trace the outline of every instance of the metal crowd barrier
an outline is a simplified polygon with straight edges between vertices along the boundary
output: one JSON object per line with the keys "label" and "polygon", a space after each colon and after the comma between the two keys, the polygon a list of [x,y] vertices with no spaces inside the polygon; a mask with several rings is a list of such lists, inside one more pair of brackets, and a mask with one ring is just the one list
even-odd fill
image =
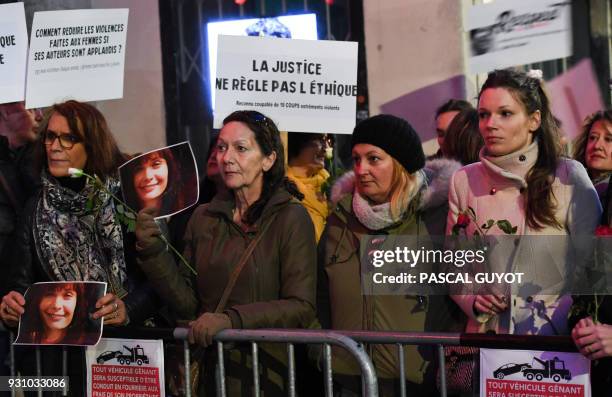
{"label": "metal crowd barrier", "polygon": [[[361,344],[394,344],[398,347],[400,393],[401,397],[406,397],[404,345],[437,345],[440,374],[440,396],[447,397],[446,384],[444,346],[468,346],[497,349],[513,349],[575,352],[576,348],[569,336],[499,335],[491,334],[438,333],[416,332],[383,332],[361,331],[276,329],[241,330],[229,329],[221,332],[214,338],[217,344],[218,359],[216,371],[217,389],[217,397],[226,397],[224,350],[225,344],[235,342],[251,343],[253,381],[255,397],[260,397],[259,378],[258,343],[287,343],[287,364],[288,396],[296,397],[296,384],[294,344],[323,344],[325,397],[333,396],[333,379],[331,345],[342,347],[352,354],[360,365],[362,373],[362,392],[365,397],[378,397],[378,381],[373,364]],[[131,327],[115,328],[109,327],[104,330],[104,337],[131,339],[161,339],[165,341],[182,341],[184,354],[186,397],[191,397],[189,377],[190,356],[187,338],[188,328],[165,329],[141,327]],[[62,361],[63,376],[67,376],[67,352],[64,347]],[[40,359],[40,349],[36,346],[37,376],[41,376]],[[11,344],[11,376],[15,375],[14,350]],[[67,388],[62,395],[67,396]],[[40,389],[37,395],[42,396]]]}

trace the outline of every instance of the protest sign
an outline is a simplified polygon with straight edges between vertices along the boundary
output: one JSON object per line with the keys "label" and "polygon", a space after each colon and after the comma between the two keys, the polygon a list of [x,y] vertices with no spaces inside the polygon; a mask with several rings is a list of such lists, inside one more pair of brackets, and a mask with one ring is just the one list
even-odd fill
{"label": "protest sign", "polygon": [[571,9],[569,1],[547,0],[498,0],[493,3],[474,5],[468,11],[467,29],[470,37],[470,49],[471,53],[469,61],[471,73],[487,72],[496,69],[566,57],[572,55]]}
{"label": "protest sign", "polygon": [[96,347],[89,347],[86,352],[87,384],[87,397],[124,397],[128,396],[151,397],[165,397],[163,341],[159,340],[147,340],[102,338]]}
{"label": "protest sign", "polygon": [[549,97],[553,99],[551,103],[553,114],[561,120],[562,124],[562,131],[567,138],[572,140],[579,136],[582,131],[584,121],[587,116],[597,111],[605,108],[599,88],[596,75],[590,58],[585,58],[563,73],[546,83],[546,89]]}
{"label": "protest sign", "polygon": [[35,283],[29,287],[24,296],[26,303],[24,309],[24,313],[20,318],[18,333],[15,343],[20,344],[49,345],[76,345],[81,346],[94,345],[99,341],[102,331],[102,318],[92,319],[89,315],[97,311],[95,304],[106,292],[106,282],[89,282],[71,281],[69,282],[47,282]]}
{"label": "protest sign", "polygon": [[480,395],[488,397],[518,397],[527,395],[533,397],[590,397],[591,393],[589,376],[590,364],[589,360],[577,353],[554,352],[515,350],[480,349]]}
{"label": "protest sign", "polygon": [[123,94],[125,48],[128,18],[128,9],[92,9],[82,10],[48,11],[35,13],[32,26],[28,64],[26,92],[26,107],[31,108],[48,106],[69,99],[76,99],[82,102],[121,98]]}
{"label": "protest sign", "polygon": [[196,161],[189,143],[184,142],[148,152],[129,160],[119,168],[122,189],[124,200],[129,207],[137,212],[144,208],[154,207],[158,210],[156,219],[170,216],[186,209],[198,202],[199,192],[199,185]]}
{"label": "protest sign", "polygon": [[16,102],[24,100],[28,41],[27,40],[27,31],[25,17],[24,6],[21,2],[0,5],[0,103]]}
{"label": "protest sign", "polygon": [[357,42],[345,42],[284,39],[264,37],[219,36],[214,119],[215,128],[221,127],[223,118],[236,110],[257,110],[274,120],[280,130],[325,133],[351,134],[355,124],[357,85]]}

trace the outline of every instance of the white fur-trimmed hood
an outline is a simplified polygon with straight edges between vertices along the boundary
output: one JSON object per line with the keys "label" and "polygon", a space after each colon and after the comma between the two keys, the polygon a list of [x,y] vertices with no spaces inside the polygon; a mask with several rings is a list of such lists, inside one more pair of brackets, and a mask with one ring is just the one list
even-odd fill
{"label": "white fur-trimmed hood", "polygon": [[[423,210],[436,207],[441,205],[448,201],[448,195],[450,179],[453,173],[463,166],[455,160],[441,158],[427,161],[424,168],[417,172],[417,178],[418,182],[421,187],[421,195],[419,209]],[[353,171],[349,171],[340,177],[334,184],[331,190],[330,199],[335,206],[343,197],[354,192],[355,176]]]}

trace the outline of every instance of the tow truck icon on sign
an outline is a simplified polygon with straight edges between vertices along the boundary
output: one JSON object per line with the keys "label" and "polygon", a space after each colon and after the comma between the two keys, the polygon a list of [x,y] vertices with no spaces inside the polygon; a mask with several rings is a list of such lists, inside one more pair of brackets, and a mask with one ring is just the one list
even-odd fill
{"label": "tow truck icon on sign", "polygon": [[569,381],[572,379],[571,371],[565,367],[565,362],[557,357],[555,357],[551,360],[542,360],[534,356],[534,360],[541,364],[542,368],[535,368],[526,363],[519,364],[511,363],[502,365],[493,372],[493,377],[500,380],[509,375],[520,373],[529,381],[533,380],[540,381],[544,379],[551,379],[555,382],[559,382],[563,379]]}
{"label": "tow truck icon on sign", "polygon": [[123,348],[129,353],[125,353],[121,351],[106,351],[102,353],[95,359],[98,364],[102,364],[115,358],[117,362],[122,365],[130,365],[131,363],[135,363],[138,365],[149,364],[149,358],[144,353],[144,349],[139,345],[131,348],[127,346],[123,345]]}

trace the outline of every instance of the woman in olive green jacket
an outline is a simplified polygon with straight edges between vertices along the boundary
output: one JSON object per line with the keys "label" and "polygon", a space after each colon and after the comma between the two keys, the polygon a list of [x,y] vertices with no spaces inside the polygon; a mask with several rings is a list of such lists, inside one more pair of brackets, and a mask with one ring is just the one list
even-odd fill
{"label": "woman in olive green jacket", "polygon": [[[157,237],[160,232],[152,216],[152,211],[144,209],[138,216],[137,232],[140,264],[158,292],[176,312],[179,318],[197,320],[191,322],[190,340],[204,346],[210,345],[215,334],[226,328],[306,328],[315,319],[316,247],[313,225],[305,209],[294,196],[300,197],[296,187],[284,177],[283,149],[278,130],[272,121],[255,111],[236,111],[226,118],[217,143],[217,160],[224,183],[232,193],[228,198],[217,196],[207,205],[200,206],[191,217],[185,235],[185,257],[195,268],[198,274],[195,278],[182,265],[178,273],[171,256]],[[226,360],[227,385],[230,395],[249,395],[252,389],[252,372],[246,365],[248,352],[236,348]],[[260,352],[260,365],[266,373],[261,382],[261,387],[266,396],[283,394],[285,369],[281,358],[274,360],[276,349],[267,349]],[[218,308],[221,297],[234,270],[250,243],[263,232],[263,234],[238,277],[225,306]],[[213,354],[208,354],[204,388],[210,393],[215,389]]]}
{"label": "woman in olive green jacket", "polygon": [[[431,236],[444,234],[448,183],[453,172],[461,166],[457,161],[442,159],[426,162],[418,135],[406,121],[390,115],[378,115],[364,121],[355,128],[352,139],[353,171],[340,179],[332,190],[332,201],[336,203],[325,228],[319,246],[318,314],[324,328],[349,330],[390,331],[441,331],[443,327],[462,320],[450,317],[451,301],[445,296],[427,296],[372,293],[363,275],[360,252],[372,252],[373,246],[359,247],[369,235],[386,235],[384,247],[400,236],[418,236],[423,243]],[[404,346],[408,395],[436,395],[430,352],[413,346]],[[399,365],[396,345],[368,345],[367,349],[374,363],[379,380],[380,395],[391,396],[399,394]],[[334,373],[342,388],[348,390],[348,395],[360,391],[359,368],[356,361],[339,349],[334,351]]]}

